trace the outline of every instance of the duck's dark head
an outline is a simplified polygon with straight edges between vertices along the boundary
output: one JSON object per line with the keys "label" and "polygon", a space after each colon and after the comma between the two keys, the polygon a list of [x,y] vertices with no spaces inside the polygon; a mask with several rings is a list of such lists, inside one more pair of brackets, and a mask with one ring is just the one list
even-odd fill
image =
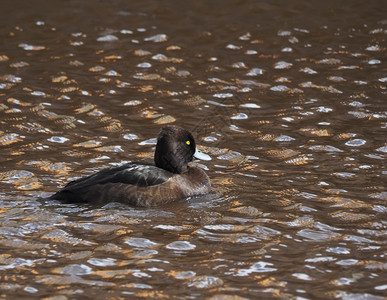
{"label": "duck's dark head", "polygon": [[200,159],[207,160],[212,159],[208,156],[196,150],[196,143],[191,133],[180,126],[169,125],[162,128],[158,136],[155,154],[154,158],[156,166],[174,173],[184,173],[187,169],[187,164],[193,160],[194,156]]}

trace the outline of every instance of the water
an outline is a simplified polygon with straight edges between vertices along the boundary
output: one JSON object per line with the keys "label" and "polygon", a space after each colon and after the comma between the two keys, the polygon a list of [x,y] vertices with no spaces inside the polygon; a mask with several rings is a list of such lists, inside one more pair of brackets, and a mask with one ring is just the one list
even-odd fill
{"label": "water", "polygon": [[[2,298],[51,298],[55,299],[94,298],[161,298],[216,299],[297,298],[384,299],[387,295],[386,272],[386,163],[386,58],[387,8],[383,1],[291,1],[214,1],[208,2],[148,1],[114,1],[54,1],[2,2],[0,11],[0,145],[1,149],[0,182],[0,294]],[[209,195],[151,209],[136,208],[113,203],[100,207],[40,201],[70,180],[106,167],[130,161],[152,161],[156,135],[163,124],[176,124],[192,130],[202,151],[213,157],[211,162],[197,162],[210,176],[214,191]]]}

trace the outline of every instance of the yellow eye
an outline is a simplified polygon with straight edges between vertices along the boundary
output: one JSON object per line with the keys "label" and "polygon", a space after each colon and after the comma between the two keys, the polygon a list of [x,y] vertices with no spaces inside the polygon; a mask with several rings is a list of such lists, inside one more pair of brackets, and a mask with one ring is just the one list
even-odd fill
{"label": "yellow eye", "polygon": [[186,142],[186,145],[190,145],[191,143],[188,139]]}

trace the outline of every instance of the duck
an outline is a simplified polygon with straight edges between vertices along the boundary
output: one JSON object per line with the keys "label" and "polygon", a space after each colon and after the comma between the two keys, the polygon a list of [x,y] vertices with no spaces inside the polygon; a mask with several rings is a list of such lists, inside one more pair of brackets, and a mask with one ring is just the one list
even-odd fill
{"label": "duck", "polygon": [[112,202],[118,202],[140,207],[152,207],[209,193],[211,189],[210,179],[203,169],[188,164],[195,158],[201,160],[211,160],[210,156],[197,150],[195,141],[192,134],[187,130],[177,125],[169,125],[162,128],[158,134],[156,147],[154,155],[154,164],[138,162],[133,162],[114,167],[104,169],[92,175],[80,178],[70,182],[57,192],[49,197],[50,200],[57,200],[69,203],[82,203],[105,204]]}

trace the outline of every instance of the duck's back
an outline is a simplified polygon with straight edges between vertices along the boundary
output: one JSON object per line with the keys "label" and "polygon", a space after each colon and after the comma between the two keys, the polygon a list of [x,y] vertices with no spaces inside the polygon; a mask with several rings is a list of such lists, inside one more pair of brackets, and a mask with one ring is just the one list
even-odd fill
{"label": "duck's back", "polygon": [[71,203],[78,202],[84,202],[100,204],[111,202],[120,202],[137,206],[153,206],[183,199],[192,196],[209,193],[210,189],[210,182],[208,177],[203,170],[195,167],[189,167],[186,173],[180,174],[175,174],[152,165],[137,163],[130,163],[117,167],[109,168],[87,177],[78,179],[69,183],[62,189],[49,198],[64,201]]}
{"label": "duck's back", "polygon": [[95,174],[69,182],[65,187],[50,197],[52,199],[65,201],[70,203],[77,202],[86,202],[97,203],[118,201],[110,199],[112,195],[107,199],[102,200],[102,195],[98,194],[103,187],[111,187],[117,190],[115,194],[120,194],[118,189],[122,189],[122,186],[131,186],[132,188],[149,187],[165,183],[169,178],[173,176],[173,173],[167,171],[159,168],[153,165],[137,163],[130,163],[117,167],[107,168]]}

